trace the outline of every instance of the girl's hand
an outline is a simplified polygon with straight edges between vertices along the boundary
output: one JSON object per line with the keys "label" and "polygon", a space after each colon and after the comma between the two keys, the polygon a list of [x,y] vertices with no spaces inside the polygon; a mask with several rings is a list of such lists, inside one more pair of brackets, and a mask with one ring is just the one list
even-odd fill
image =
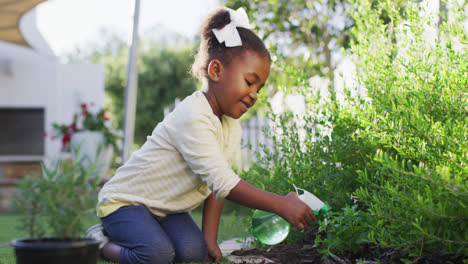
{"label": "girl's hand", "polygon": [[217,263],[221,261],[223,257],[220,249],[218,244],[216,242],[214,243],[207,243],[208,256],[207,257],[209,263],[213,262]]}
{"label": "girl's hand", "polygon": [[283,208],[281,213],[279,215],[283,217],[287,221],[300,230],[307,230],[310,225],[312,225],[315,219],[315,215],[311,208],[301,200],[299,198],[296,192],[291,192],[285,196],[287,202]]}

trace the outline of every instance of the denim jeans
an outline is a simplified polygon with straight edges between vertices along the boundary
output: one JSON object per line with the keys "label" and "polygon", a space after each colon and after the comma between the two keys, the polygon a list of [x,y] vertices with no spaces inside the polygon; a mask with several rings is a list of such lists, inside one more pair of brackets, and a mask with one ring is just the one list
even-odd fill
{"label": "denim jeans", "polygon": [[207,254],[207,249],[203,234],[200,229],[191,217],[189,213],[171,214],[163,218],[152,214],[145,206],[141,205],[122,207],[109,215],[101,219],[103,226],[111,241],[121,247],[120,254],[120,263],[125,264],[147,264],[185,262],[203,262]]}

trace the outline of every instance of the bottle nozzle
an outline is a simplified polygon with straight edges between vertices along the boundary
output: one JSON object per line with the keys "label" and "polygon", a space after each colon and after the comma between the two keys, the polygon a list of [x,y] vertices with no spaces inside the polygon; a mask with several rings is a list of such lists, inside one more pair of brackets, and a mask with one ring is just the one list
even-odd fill
{"label": "bottle nozzle", "polygon": [[329,210],[329,208],[325,203],[320,210],[321,211],[324,213],[327,213]]}

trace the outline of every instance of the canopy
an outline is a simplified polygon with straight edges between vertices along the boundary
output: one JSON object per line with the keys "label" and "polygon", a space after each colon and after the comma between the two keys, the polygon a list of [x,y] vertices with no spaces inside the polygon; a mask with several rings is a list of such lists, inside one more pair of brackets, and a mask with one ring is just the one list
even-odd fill
{"label": "canopy", "polygon": [[33,8],[40,3],[48,0],[0,0],[0,41],[4,41],[28,47],[31,47],[29,43],[27,43],[20,31],[19,24],[21,17],[28,11]]}

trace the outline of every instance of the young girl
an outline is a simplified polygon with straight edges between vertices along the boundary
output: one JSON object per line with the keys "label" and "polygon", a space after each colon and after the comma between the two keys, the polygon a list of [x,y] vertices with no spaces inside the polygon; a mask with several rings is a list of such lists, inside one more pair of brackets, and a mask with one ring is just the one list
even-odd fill
{"label": "young girl", "polygon": [[[236,11],[226,8],[220,8],[208,16],[201,29],[202,41],[191,71],[204,82],[203,91],[197,91],[180,103],[155,129],[141,148],[132,154],[130,158],[103,187],[98,198],[97,212],[103,223],[89,229],[88,235],[101,241],[102,255],[110,260],[122,263],[156,263],[220,261],[222,256],[217,240],[218,225],[225,198],[246,206],[276,213],[300,230],[305,229],[314,222],[315,216],[311,209],[292,192],[283,197],[254,187],[239,178],[230,167],[233,151],[240,145],[241,129],[237,120],[257,101],[257,94],[269,76],[271,58],[261,39],[251,31],[246,13],[242,8]],[[202,231],[187,213],[198,206],[204,201]]]}

